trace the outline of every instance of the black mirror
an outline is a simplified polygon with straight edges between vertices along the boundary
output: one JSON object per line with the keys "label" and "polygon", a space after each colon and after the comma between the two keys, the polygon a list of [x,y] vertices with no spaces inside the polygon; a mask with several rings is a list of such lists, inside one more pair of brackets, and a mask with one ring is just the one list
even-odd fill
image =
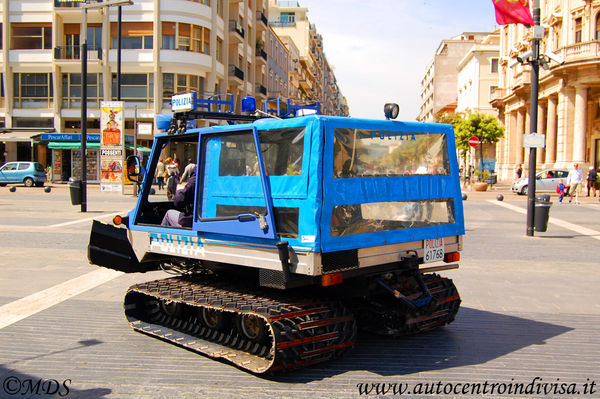
{"label": "black mirror", "polygon": [[127,157],[126,163],[127,165],[127,175],[130,180],[137,183],[141,183],[143,177],[141,164],[139,159],[136,155],[132,155]]}

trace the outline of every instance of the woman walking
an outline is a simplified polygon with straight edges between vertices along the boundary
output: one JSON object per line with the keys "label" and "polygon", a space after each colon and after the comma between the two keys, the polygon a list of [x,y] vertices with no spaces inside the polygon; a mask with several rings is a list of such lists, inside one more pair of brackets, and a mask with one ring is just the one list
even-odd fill
{"label": "woman walking", "polygon": [[166,172],[168,177],[167,184],[167,199],[171,200],[176,192],[178,182],[179,170],[177,163],[173,162],[172,158],[168,157],[165,161],[166,167]]}

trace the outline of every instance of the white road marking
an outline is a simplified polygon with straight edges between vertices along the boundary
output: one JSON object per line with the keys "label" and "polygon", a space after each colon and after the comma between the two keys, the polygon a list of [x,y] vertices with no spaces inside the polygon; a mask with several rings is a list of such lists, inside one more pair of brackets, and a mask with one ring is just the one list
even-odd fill
{"label": "white road marking", "polygon": [[123,273],[114,270],[102,268],[91,272],[20,299],[4,305],[0,307],[0,330],[10,325],[82,293],[105,283],[123,274]]}
{"label": "white road marking", "polygon": [[[600,231],[598,231],[581,226],[575,224],[558,218],[553,217],[549,217],[548,223],[556,225],[576,232],[583,235],[589,236],[595,239],[600,240]],[[527,210],[513,205],[498,201],[494,200],[486,200],[489,202],[494,204],[511,210],[523,214],[527,215]]]}
{"label": "white road marking", "polygon": [[125,211],[121,212],[116,212],[92,217],[65,222],[52,225],[44,226],[46,228],[56,228],[70,225],[82,223],[96,219],[100,219],[104,218],[113,217],[116,215],[120,214],[124,214],[127,212]]}

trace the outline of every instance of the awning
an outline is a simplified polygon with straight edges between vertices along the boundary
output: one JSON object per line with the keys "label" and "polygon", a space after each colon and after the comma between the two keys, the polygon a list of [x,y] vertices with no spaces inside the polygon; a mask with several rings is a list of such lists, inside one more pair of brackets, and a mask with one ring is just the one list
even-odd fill
{"label": "awning", "polygon": [[[79,142],[53,141],[48,143],[48,148],[53,149],[81,149],[81,143]],[[87,149],[100,149],[100,143],[96,142],[88,142],[86,146]],[[136,148],[144,153],[150,153],[151,149],[144,146],[138,145]],[[134,146],[127,144],[125,148],[133,150]]]}
{"label": "awning", "polygon": [[0,132],[0,142],[25,142],[30,143],[32,136],[38,135],[42,133],[41,131],[34,131],[24,130],[22,131],[12,131]]}

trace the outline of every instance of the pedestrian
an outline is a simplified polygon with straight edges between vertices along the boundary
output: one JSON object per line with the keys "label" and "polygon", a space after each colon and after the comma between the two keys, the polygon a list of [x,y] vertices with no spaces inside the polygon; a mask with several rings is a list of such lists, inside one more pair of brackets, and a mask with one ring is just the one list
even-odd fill
{"label": "pedestrian", "polygon": [[556,191],[559,195],[559,202],[562,202],[564,195],[565,197],[566,188],[564,184],[563,179],[560,179],[558,185],[557,183]]}
{"label": "pedestrian", "polygon": [[162,157],[158,162],[156,170],[156,174],[155,174],[158,186],[159,191],[163,189],[165,185],[164,183],[165,181],[165,176],[166,172],[165,165],[163,162]]}
{"label": "pedestrian", "polygon": [[521,165],[519,164],[517,169],[515,173],[516,173],[516,178],[519,179],[521,178],[523,170]]}
{"label": "pedestrian", "polygon": [[195,169],[196,166],[191,158],[188,158],[188,163],[185,168],[183,173],[181,176],[181,180],[182,182],[186,182],[191,176],[191,172]]}
{"label": "pedestrian", "polygon": [[577,163],[573,164],[573,169],[570,170],[567,179],[567,183],[569,186],[570,196],[569,203],[571,203],[574,195],[575,195],[575,204],[579,204],[578,196],[581,189],[581,185],[584,179],[583,175],[583,171],[579,168]]}
{"label": "pedestrian", "polygon": [[172,199],[176,191],[179,178],[179,169],[175,163],[172,158],[168,157],[165,161],[166,166],[167,180],[167,199],[170,200]]}
{"label": "pedestrian", "polygon": [[587,177],[587,197],[591,196],[590,195],[590,189],[593,193],[593,196],[596,197],[597,183],[598,185],[597,178],[598,174],[596,170],[595,170],[593,166],[590,166],[589,169]]}

